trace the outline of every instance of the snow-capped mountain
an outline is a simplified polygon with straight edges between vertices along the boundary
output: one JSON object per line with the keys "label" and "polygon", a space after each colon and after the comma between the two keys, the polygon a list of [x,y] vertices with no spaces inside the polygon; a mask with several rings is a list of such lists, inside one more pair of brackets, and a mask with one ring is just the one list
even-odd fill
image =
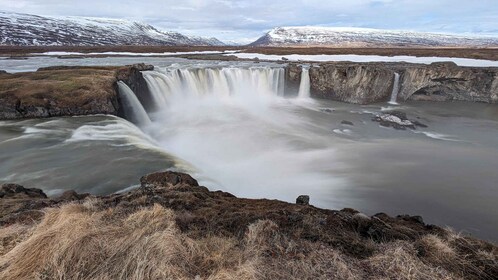
{"label": "snow-capped mountain", "polygon": [[72,46],[117,45],[165,45],[169,46],[186,45],[192,46],[205,45],[225,45],[215,38],[205,38],[193,36],[188,36],[175,32],[161,31],[150,25],[145,23],[122,20],[98,18],[72,17],[52,17],[6,12],[0,12],[0,45],[17,45],[26,46],[30,45],[47,46],[59,46],[63,45]]}
{"label": "snow-capped mountain", "polygon": [[454,35],[403,31],[397,31],[363,28],[322,27],[305,26],[300,27],[282,27],[274,28],[256,41],[251,44],[253,46],[323,46],[346,47],[421,47],[464,46],[468,47],[472,46],[479,47],[498,46],[498,37],[485,37]]}

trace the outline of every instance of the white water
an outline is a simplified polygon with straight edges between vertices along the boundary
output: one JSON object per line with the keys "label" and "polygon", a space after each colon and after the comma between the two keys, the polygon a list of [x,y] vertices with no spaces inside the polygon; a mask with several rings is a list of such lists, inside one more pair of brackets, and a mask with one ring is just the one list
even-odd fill
{"label": "white water", "polygon": [[310,80],[309,69],[305,67],[302,67],[301,79],[300,84],[298,95],[299,98],[309,98],[310,96]]}
{"label": "white water", "polygon": [[119,92],[121,98],[125,113],[127,119],[139,126],[149,125],[151,121],[142,105],[138,99],[133,91],[122,81],[118,81]]}
{"label": "white water", "polygon": [[158,144],[165,151],[190,163],[199,173],[195,175],[203,184],[214,189],[224,189],[244,197],[279,197],[291,201],[303,191],[302,186],[306,184],[308,193],[328,192],[345,185],[345,180],[339,177],[330,176],[325,170],[329,171],[341,168],[341,164],[330,162],[335,156],[336,151],[327,144],[328,138],[326,133],[310,133],[309,129],[315,125],[296,114],[295,110],[304,110],[310,105],[309,101],[299,98],[289,99],[283,98],[284,90],[284,68],[279,67],[223,68],[192,68],[186,69],[170,67],[143,73],[155,100],[158,104],[157,109],[152,115],[152,124],[146,131]]}
{"label": "white water", "polygon": [[168,107],[171,102],[176,102],[180,99],[187,99],[194,98],[194,100],[213,97],[226,102],[232,102],[235,100],[242,102],[262,102],[268,99],[273,99],[284,94],[284,78],[285,73],[284,68],[272,68],[268,67],[250,68],[235,68],[228,67],[224,68],[214,68],[182,69],[168,68],[157,71],[152,71],[144,72],[144,76],[147,82],[158,109],[162,110]]}
{"label": "white water", "polygon": [[399,79],[400,75],[398,73],[394,73],[394,80],[392,92],[390,100],[388,103],[392,105],[398,105],[397,101],[397,97],[399,92]]}

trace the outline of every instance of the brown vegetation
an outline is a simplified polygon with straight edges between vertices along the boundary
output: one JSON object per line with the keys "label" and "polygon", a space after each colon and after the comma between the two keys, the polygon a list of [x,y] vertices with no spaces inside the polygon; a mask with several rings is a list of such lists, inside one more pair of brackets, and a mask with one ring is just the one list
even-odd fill
{"label": "brown vegetation", "polygon": [[115,71],[106,69],[84,68],[76,69],[42,70],[36,72],[22,73],[6,75],[0,75],[0,98],[9,97],[16,98],[30,104],[35,105],[45,104],[47,95],[55,102],[59,102],[71,106],[84,104],[98,98],[108,98],[114,93],[113,88],[113,84],[115,81]]}
{"label": "brown vegetation", "polygon": [[99,46],[89,47],[53,46],[49,47],[35,46],[30,47],[10,46],[0,46],[0,55],[5,56],[21,57],[35,53],[54,51],[83,52],[83,53],[94,52],[126,52],[149,53],[177,52],[198,51],[211,51],[240,50],[247,52],[281,55],[298,54],[347,54],[370,55],[384,55],[388,56],[401,55],[424,56],[451,57],[456,57],[493,60],[498,60],[498,48],[416,48],[403,47],[395,48],[344,48],[319,46],[313,47],[251,47],[243,46],[233,47],[221,46],[198,47],[180,46],[176,47],[166,46]]}
{"label": "brown vegetation", "polygon": [[[223,192],[210,192],[186,174],[167,172],[142,177],[140,188],[128,193],[100,197],[68,195],[58,198],[33,197],[29,203],[29,194],[5,195],[0,201],[17,202],[22,206],[2,213],[0,235],[0,279],[7,279],[414,279],[494,279],[498,272],[498,248],[486,242],[458,235],[450,231],[424,224],[419,217],[401,216],[393,218],[383,214],[368,217],[351,209],[336,211],[319,209],[312,206],[288,204],[281,201],[240,199]],[[42,212],[31,219],[19,219],[21,212]]]}

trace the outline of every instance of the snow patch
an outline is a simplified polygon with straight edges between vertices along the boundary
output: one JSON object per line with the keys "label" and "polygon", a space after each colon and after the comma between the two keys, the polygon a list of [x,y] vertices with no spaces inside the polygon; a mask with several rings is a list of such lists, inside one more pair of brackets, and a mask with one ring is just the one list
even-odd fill
{"label": "snow patch", "polygon": [[255,53],[235,53],[229,54],[244,59],[254,59],[274,61],[280,61],[284,58],[290,61],[302,61],[325,62],[337,61],[338,62],[401,62],[425,64],[430,64],[436,62],[453,62],[460,66],[479,67],[498,67],[498,61],[474,59],[449,57],[426,57],[404,56],[389,56],[367,55],[300,55],[296,54],[288,55],[271,55]]}

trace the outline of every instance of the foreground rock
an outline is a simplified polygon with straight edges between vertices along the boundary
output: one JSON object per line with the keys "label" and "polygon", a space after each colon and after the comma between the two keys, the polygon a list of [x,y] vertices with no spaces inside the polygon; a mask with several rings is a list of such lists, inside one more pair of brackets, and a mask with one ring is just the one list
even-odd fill
{"label": "foreground rock", "polygon": [[[19,197],[7,196],[0,198],[0,224],[5,230],[0,230],[0,278],[30,278],[40,272],[52,279],[61,272],[68,278],[114,278],[128,272],[142,279],[173,278],[304,279],[384,279],[441,278],[492,279],[498,272],[496,261],[498,250],[497,246],[469,237],[459,236],[436,226],[425,224],[420,217],[406,215],[393,217],[380,213],[370,217],[352,209],[326,210],[307,205],[304,197],[296,205],[275,200],[238,198],[226,192],[208,190],[187,174],[172,172],[160,172],[142,177],[140,187],[127,193],[98,197],[70,193],[57,198],[46,198],[33,191]],[[144,262],[148,264],[146,272],[136,266]],[[27,259],[37,255],[45,257],[32,259],[26,267]],[[70,240],[70,246],[63,240]]]}
{"label": "foreground rock", "polygon": [[0,119],[40,118],[62,116],[69,116],[99,114],[121,115],[119,96],[116,86],[116,80],[123,80],[138,92],[137,96],[147,98],[146,85],[140,71],[151,70],[152,66],[140,64],[121,67],[54,67],[42,68],[35,72],[11,74],[0,73]]}

